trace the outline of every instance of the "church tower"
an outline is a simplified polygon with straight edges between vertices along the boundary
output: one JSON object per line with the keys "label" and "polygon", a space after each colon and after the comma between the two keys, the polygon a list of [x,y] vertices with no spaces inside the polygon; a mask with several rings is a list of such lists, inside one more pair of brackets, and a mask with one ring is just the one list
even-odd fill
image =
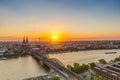
{"label": "church tower", "polygon": [[27,45],[29,43],[28,38],[29,37],[25,37],[24,35],[22,44],[25,45],[23,44]]}
{"label": "church tower", "polygon": [[30,47],[28,40],[28,37],[24,36],[23,39],[23,41],[21,47],[21,51],[24,51],[25,49],[29,49]]}
{"label": "church tower", "polygon": [[28,44],[29,40],[28,42],[28,37],[26,37],[26,44]]}
{"label": "church tower", "polygon": [[23,38],[23,42],[21,43],[25,44],[25,35]]}

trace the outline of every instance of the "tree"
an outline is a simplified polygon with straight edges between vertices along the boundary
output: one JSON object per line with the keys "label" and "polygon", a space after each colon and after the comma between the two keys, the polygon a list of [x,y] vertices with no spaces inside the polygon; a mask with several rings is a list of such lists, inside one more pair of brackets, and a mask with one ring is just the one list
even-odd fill
{"label": "tree", "polygon": [[94,75],[91,75],[89,80],[94,80]]}
{"label": "tree", "polygon": [[120,55],[118,58],[117,56],[114,60],[114,62],[120,61]]}
{"label": "tree", "polygon": [[91,63],[89,63],[91,69],[95,69],[93,68],[97,65],[93,62]]}
{"label": "tree", "polygon": [[60,80],[60,77],[56,76],[54,77],[53,77],[49,80]]}
{"label": "tree", "polygon": [[72,68],[72,66],[71,65],[67,65],[67,69],[71,70]]}
{"label": "tree", "polygon": [[78,74],[80,73],[80,65],[78,63],[74,63],[73,71]]}
{"label": "tree", "polygon": [[40,80],[46,80],[42,77],[44,76],[40,76]]}
{"label": "tree", "polygon": [[99,63],[103,64],[107,64],[107,62],[103,59],[99,59]]}
{"label": "tree", "polygon": [[96,79],[94,80],[110,80],[110,79],[97,75],[96,74]]}
{"label": "tree", "polygon": [[89,65],[85,64],[82,64],[83,68],[83,71],[88,71],[89,69]]}

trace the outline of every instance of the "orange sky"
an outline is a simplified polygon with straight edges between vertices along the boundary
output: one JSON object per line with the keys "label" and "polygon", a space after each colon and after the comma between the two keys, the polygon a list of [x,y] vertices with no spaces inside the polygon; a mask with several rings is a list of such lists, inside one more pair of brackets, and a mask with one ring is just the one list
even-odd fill
{"label": "orange sky", "polygon": [[29,37],[29,39],[34,40],[38,40],[39,37],[42,40],[51,40],[51,35],[58,35],[58,37],[59,41],[64,40],[103,40],[101,39],[110,40],[116,40],[120,39],[120,4],[119,6],[120,1],[118,1],[118,2],[114,0],[112,1],[107,1],[109,0],[103,1],[85,0],[75,1],[56,1],[52,3],[53,2],[47,1],[25,1],[24,3],[24,0],[16,1],[16,0],[12,2],[6,1],[4,1],[0,2],[0,40],[21,40],[25,35]]}
{"label": "orange sky", "polygon": [[47,34],[43,33],[45,34],[34,34],[26,35],[22,36],[24,35],[21,35],[17,36],[19,35],[15,36],[8,36],[2,37],[4,38],[0,40],[22,40],[24,36],[28,36],[29,40],[35,40],[40,41],[38,40],[47,41],[52,41],[54,35],[58,36],[57,37],[57,41],[64,41],[79,40],[116,40],[120,39],[119,36],[120,35],[115,34],[117,35],[110,34],[110,36],[109,36],[105,34],[72,34],[68,33],[70,34],[66,33],[52,34],[45,33]]}

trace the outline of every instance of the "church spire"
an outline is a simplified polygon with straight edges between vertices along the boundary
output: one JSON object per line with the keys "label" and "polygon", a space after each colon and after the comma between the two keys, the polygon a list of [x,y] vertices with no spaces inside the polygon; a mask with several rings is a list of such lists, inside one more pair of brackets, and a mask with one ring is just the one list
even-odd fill
{"label": "church spire", "polygon": [[25,35],[23,38],[23,45],[25,42]]}
{"label": "church spire", "polygon": [[25,36],[24,35],[22,44],[28,44],[29,43],[28,38],[29,37]]}
{"label": "church spire", "polygon": [[26,44],[28,44],[28,37],[26,37]]}

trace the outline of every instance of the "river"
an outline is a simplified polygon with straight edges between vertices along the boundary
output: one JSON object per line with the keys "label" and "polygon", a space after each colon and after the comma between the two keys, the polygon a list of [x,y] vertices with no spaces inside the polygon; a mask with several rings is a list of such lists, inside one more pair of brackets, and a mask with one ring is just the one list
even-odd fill
{"label": "river", "polygon": [[[47,73],[47,71],[39,64],[30,56],[26,56],[28,57],[21,57],[12,59],[2,60],[0,62],[0,80],[21,80],[27,78],[41,75]],[[99,59],[104,59],[108,61],[109,61],[120,55],[120,50],[116,49],[118,50],[114,49],[116,50],[91,50],[87,51],[71,52],[64,53],[54,54],[50,54],[48,55],[52,58],[56,58],[60,60],[64,65],[71,64],[71,65],[76,62],[80,64],[86,63],[85,64],[92,62],[98,62]],[[111,51],[115,51],[118,53],[114,54],[105,54],[105,52],[109,52]]]}
{"label": "river", "polygon": [[0,80],[20,80],[31,77],[43,75],[41,74],[44,74],[48,72],[39,64],[30,56],[26,56],[28,57],[21,57],[12,59],[2,60],[0,62]]}
{"label": "river", "polygon": [[[80,64],[86,64],[92,62],[98,62],[99,59],[105,59],[107,61],[113,60],[114,58],[119,56],[120,54],[120,50],[118,49],[114,49],[112,50],[90,50],[86,51],[72,52],[70,54],[70,52],[58,54],[50,54],[49,56],[52,58],[56,58],[60,60],[65,66],[69,64],[72,65],[76,62]],[[114,51],[118,53],[115,54],[105,54],[105,52],[113,52],[111,51],[115,52]]]}

